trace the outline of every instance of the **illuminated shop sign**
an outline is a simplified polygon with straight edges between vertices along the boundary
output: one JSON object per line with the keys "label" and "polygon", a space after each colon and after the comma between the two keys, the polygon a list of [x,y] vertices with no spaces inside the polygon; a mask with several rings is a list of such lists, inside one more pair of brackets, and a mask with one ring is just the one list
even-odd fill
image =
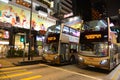
{"label": "illuminated shop sign", "polygon": [[3,39],[9,39],[9,32],[4,30],[0,30],[0,38]]}
{"label": "illuminated shop sign", "polygon": [[66,18],[74,15],[73,14],[71,11],[71,13],[67,14],[64,15],[64,18]]}
{"label": "illuminated shop sign", "polygon": [[0,0],[1,1],[7,3],[10,1],[8,0]]}
{"label": "illuminated shop sign", "polygon": [[101,38],[102,37],[101,34],[91,34],[89,35],[85,35],[86,38],[89,39]]}
{"label": "illuminated shop sign", "polygon": [[36,35],[36,40],[39,41],[43,41],[43,37],[37,36]]}

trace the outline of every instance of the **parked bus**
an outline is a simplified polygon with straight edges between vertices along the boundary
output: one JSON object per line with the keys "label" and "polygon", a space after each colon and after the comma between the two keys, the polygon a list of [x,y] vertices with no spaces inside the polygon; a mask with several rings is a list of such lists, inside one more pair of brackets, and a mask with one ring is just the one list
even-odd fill
{"label": "parked bus", "polygon": [[80,35],[79,30],[77,30],[63,24],[59,25],[56,25],[49,27],[46,33],[45,38],[44,48],[44,52],[42,56],[43,57],[43,61],[49,62],[55,64],[70,63],[68,62],[75,63],[76,61],[76,56],[78,52],[79,36]]}
{"label": "parked bus", "polygon": [[87,22],[88,23],[83,26],[84,27],[84,31],[81,31],[80,34],[80,42],[78,58],[78,65],[81,66],[81,65],[84,66],[96,67],[108,70],[110,70],[117,66],[120,62],[120,42],[119,44],[120,40],[119,41],[120,37],[120,33],[118,27],[114,25],[110,26],[110,21],[108,17],[108,22],[104,20],[98,20]]}

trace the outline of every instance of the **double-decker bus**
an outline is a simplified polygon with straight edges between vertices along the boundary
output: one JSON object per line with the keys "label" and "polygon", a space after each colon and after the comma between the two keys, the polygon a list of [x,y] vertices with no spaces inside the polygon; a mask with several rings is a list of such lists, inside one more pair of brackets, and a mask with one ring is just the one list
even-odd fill
{"label": "double-decker bus", "polygon": [[55,25],[48,28],[45,36],[44,48],[43,46],[44,52],[42,56],[43,60],[43,61],[55,64],[70,63],[68,62],[73,63],[77,62],[76,61],[76,57],[78,52],[79,36],[80,35],[79,30],[72,28],[63,24],[59,25]]}
{"label": "double-decker bus", "polygon": [[81,31],[80,34],[80,42],[78,58],[78,65],[81,66],[79,65],[83,66],[96,67],[108,70],[111,70],[112,69],[120,63],[120,46],[119,48],[120,44],[119,41],[120,43],[119,37],[120,39],[120,33],[117,27],[114,25],[110,27],[110,21],[108,17],[108,22],[104,20],[96,20],[88,22],[86,23],[88,24],[84,25],[84,31]]}

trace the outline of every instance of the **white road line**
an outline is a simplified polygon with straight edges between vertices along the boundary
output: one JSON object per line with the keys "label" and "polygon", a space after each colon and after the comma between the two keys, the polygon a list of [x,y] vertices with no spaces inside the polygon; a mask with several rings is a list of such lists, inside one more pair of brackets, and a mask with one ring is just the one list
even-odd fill
{"label": "white road line", "polygon": [[51,68],[57,69],[60,70],[71,73],[75,74],[86,77],[96,80],[104,80],[102,79],[91,76],[79,73],[72,71],[67,70],[55,67],[46,65],[47,66]]}

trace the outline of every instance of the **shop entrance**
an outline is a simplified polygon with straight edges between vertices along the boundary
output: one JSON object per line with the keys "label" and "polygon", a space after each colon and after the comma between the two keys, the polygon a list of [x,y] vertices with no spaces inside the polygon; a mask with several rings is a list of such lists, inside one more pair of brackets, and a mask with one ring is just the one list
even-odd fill
{"label": "shop entrance", "polygon": [[[1,44],[0,45],[0,58],[5,58],[7,55],[7,53],[9,49],[9,45],[7,44],[3,44],[5,43]],[[1,41],[0,40],[0,42],[1,42]],[[7,42],[6,41],[6,43],[7,43]]]}

